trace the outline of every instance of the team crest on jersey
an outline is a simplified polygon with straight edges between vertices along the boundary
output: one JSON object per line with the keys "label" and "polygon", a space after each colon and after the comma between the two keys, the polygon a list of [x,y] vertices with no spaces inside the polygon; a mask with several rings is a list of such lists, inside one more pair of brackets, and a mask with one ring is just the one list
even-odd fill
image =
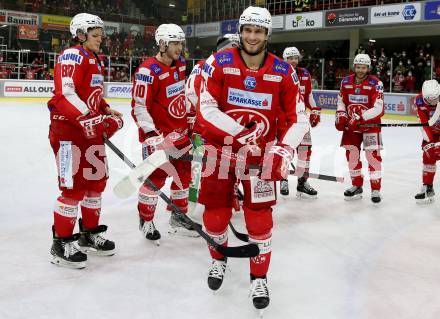
{"label": "team crest on jersey", "polygon": [[185,95],[181,94],[178,96],[169,104],[168,109],[169,114],[173,117],[179,119],[183,118],[186,114],[186,110]]}
{"label": "team crest on jersey", "polygon": [[174,74],[174,80],[177,81],[179,80],[179,76],[177,71],[175,71]]}
{"label": "team crest on jersey", "polygon": [[228,93],[227,102],[232,105],[239,106],[247,108],[251,108],[265,110],[270,110],[272,105],[272,95],[265,93],[259,93],[251,92],[233,88],[229,88]]}
{"label": "team crest on jersey", "polygon": [[254,90],[257,84],[255,77],[251,76],[247,76],[244,81],[245,88],[248,90]]}
{"label": "team crest on jersey", "polygon": [[365,110],[369,109],[364,105],[360,104],[349,104],[347,108],[347,111],[350,118],[353,117],[354,114],[362,114]]}
{"label": "team crest on jersey", "polygon": [[162,68],[157,64],[153,64],[151,65],[150,66],[151,70],[157,75],[160,75],[158,74],[162,73]]}
{"label": "team crest on jersey", "polygon": [[300,86],[300,92],[301,94],[305,94],[305,87],[304,86]]}
{"label": "team crest on jersey", "polygon": [[361,92],[361,88],[356,88],[355,90],[355,94],[360,94]]}
{"label": "team crest on jersey", "polygon": [[368,96],[366,95],[357,95],[349,94],[348,97],[350,103],[368,103]]}
{"label": "team crest on jersey", "polygon": [[99,108],[103,95],[103,91],[101,87],[99,88],[98,88],[91,93],[87,100],[87,105],[89,109],[96,112]]}
{"label": "team crest on jersey", "polygon": [[235,121],[244,126],[249,123],[252,122],[259,124],[263,131],[262,135],[264,136],[268,134],[270,127],[270,123],[267,117],[263,114],[258,111],[254,110],[246,109],[233,109],[225,112],[227,114],[232,117]]}
{"label": "team crest on jersey", "polygon": [[286,75],[288,74],[288,69],[290,66],[286,62],[275,59],[273,64],[272,69],[273,72],[280,73]]}
{"label": "team crest on jersey", "polygon": [[233,56],[232,52],[221,52],[216,55],[216,60],[218,65],[220,66],[228,64],[232,64],[233,62]]}
{"label": "team crest on jersey", "polygon": [[185,81],[183,80],[168,86],[166,89],[166,94],[167,98],[177,95],[184,91],[185,87]]}
{"label": "team crest on jersey", "polygon": [[374,86],[378,85],[377,84],[377,81],[375,79],[371,79],[368,81],[369,85]]}

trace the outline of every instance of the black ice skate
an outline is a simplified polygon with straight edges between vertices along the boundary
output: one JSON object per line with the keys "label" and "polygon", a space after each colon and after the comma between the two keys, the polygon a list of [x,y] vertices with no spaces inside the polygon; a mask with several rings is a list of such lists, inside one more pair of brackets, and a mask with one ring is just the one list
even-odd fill
{"label": "black ice skate", "polygon": [[381,202],[381,195],[379,190],[372,190],[371,195],[371,201],[375,204],[377,204]]}
{"label": "black ice skate", "polygon": [[79,219],[80,236],[78,240],[78,245],[80,250],[84,253],[101,256],[111,256],[115,254],[115,243],[103,237],[102,234],[106,232],[108,226],[104,225],[100,225],[93,229],[89,230],[84,230],[82,223],[82,219]]}
{"label": "black ice skate", "polygon": [[161,236],[160,232],[157,230],[153,221],[144,221],[144,220],[140,218],[139,221],[139,228],[143,233],[145,238],[151,241],[157,245],[158,246],[160,245],[159,240]]}
{"label": "black ice skate", "polygon": [[361,199],[362,197],[363,189],[362,187],[352,186],[352,187],[348,189],[344,192],[345,200],[349,201],[352,200]]}
{"label": "black ice skate", "polygon": [[[172,234],[190,237],[198,237],[200,236],[189,222],[187,222],[181,214],[175,213],[174,210],[171,214],[170,218],[169,223],[171,227],[170,228],[169,233]],[[197,223],[194,223],[201,229],[201,225]]]}
{"label": "black ice skate", "polygon": [[424,184],[421,189],[421,191],[417,194],[415,196],[416,202],[419,204],[428,204],[433,202],[434,200],[435,193],[432,184]]}
{"label": "black ice skate", "polygon": [[287,178],[286,180],[281,180],[280,183],[280,194],[285,196],[289,195],[289,186]]}
{"label": "black ice skate", "polygon": [[78,250],[74,243],[78,240],[80,234],[73,234],[72,236],[64,238],[56,237],[55,234],[54,228],[52,225],[53,239],[53,243],[51,248],[51,252],[52,258],[51,263],[56,265],[65,267],[70,268],[74,268],[78,269],[85,268],[87,259],[87,255]]}
{"label": "black ice skate", "polygon": [[209,288],[215,292],[216,291],[221,287],[224,277],[227,265],[227,258],[225,257],[224,259],[220,260],[214,259],[212,260],[212,264],[208,274],[208,278],[207,280]]}
{"label": "black ice skate", "polygon": [[318,192],[312,187],[310,185],[305,178],[302,177],[298,179],[297,192],[296,196],[300,198],[302,197],[303,198],[316,199],[317,197]]}
{"label": "black ice skate", "polygon": [[250,297],[252,298],[253,304],[256,309],[260,310],[260,316],[264,315],[263,314],[263,310],[268,306],[270,301],[268,288],[267,283],[267,279],[265,278],[253,278],[252,280],[252,276],[251,274],[251,278]]}

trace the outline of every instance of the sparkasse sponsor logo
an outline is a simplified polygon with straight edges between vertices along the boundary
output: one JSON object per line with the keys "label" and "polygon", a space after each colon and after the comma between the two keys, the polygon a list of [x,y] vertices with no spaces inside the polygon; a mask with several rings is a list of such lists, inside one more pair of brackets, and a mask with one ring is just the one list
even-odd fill
{"label": "sparkasse sponsor logo", "polygon": [[227,100],[229,104],[248,108],[263,109],[267,110],[271,109],[272,103],[272,95],[265,93],[256,93],[232,88],[228,88],[228,96]]}

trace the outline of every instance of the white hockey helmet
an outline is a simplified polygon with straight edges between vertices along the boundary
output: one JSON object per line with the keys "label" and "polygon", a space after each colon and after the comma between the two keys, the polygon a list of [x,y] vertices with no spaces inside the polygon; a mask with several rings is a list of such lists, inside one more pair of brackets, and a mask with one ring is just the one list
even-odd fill
{"label": "white hockey helmet", "polygon": [[434,80],[428,80],[424,81],[422,88],[422,94],[424,99],[427,100],[435,100],[439,98],[440,92],[440,86],[436,79],[432,79]]}
{"label": "white hockey helmet", "polygon": [[371,60],[368,54],[357,54],[354,59],[353,64],[353,66],[358,65],[367,65],[369,68],[371,65]]}
{"label": "white hockey helmet", "polygon": [[234,44],[237,48],[240,44],[240,39],[238,34],[223,34],[225,35],[221,36],[218,38],[216,48],[217,46],[217,51],[228,48],[230,48],[234,47]]}
{"label": "white hockey helmet", "polygon": [[162,24],[156,29],[155,36],[155,40],[157,45],[159,45],[161,40],[163,41],[166,46],[168,46],[169,42],[184,42],[185,40],[185,34],[181,27],[175,24]]}
{"label": "white hockey helmet", "polygon": [[298,49],[295,47],[286,47],[283,52],[283,59],[286,60],[287,60],[288,57],[298,56],[298,58],[300,57],[300,53]]}
{"label": "white hockey helmet", "polygon": [[272,29],[272,21],[270,12],[265,8],[250,6],[244,10],[239,19],[239,29],[240,33],[243,25],[253,25],[262,27],[268,29],[268,35],[271,35]]}
{"label": "white hockey helmet", "polygon": [[85,34],[87,34],[88,30],[91,28],[102,28],[104,32],[104,23],[101,18],[95,15],[90,14],[86,13],[79,13],[73,17],[70,23],[70,31],[72,35],[74,38],[78,36],[78,32]]}

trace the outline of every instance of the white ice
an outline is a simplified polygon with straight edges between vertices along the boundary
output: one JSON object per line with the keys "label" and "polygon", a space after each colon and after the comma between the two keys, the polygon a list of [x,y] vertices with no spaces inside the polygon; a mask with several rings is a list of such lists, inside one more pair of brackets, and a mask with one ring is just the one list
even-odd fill
{"label": "white ice", "polygon": [[[172,237],[167,234],[169,215],[161,201],[156,214],[157,226],[163,236],[160,247],[153,246],[144,239],[138,229],[137,202],[136,196],[124,201],[118,200],[112,193],[112,187],[129,169],[108,149],[111,178],[103,199],[102,223],[109,225],[108,237],[116,241],[118,252],[114,257],[89,257],[86,270],[74,270],[57,267],[49,263],[51,241],[52,209],[58,193],[54,158],[48,142],[49,113],[44,103],[0,102],[1,129],[0,134],[1,160],[0,228],[0,318],[220,318],[259,318],[248,297],[249,281],[248,260],[231,259],[223,286],[214,296],[205,283],[210,260],[206,245],[203,239]],[[440,214],[438,201],[428,206],[417,205],[413,197],[421,187],[421,134],[418,128],[384,128],[383,133],[383,201],[378,207],[371,204],[368,178],[364,186],[364,199],[354,202],[343,201],[343,190],[350,187],[344,153],[339,147],[340,134],[334,129],[333,116],[324,115],[322,123],[313,132],[314,149],[311,171],[346,177],[345,184],[314,180],[309,181],[320,193],[316,201],[297,200],[295,196],[296,177],[290,179],[291,196],[280,199],[274,210],[273,252],[269,276],[271,302],[263,318],[326,319],[429,319],[440,318]],[[125,128],[112,139],[136,164],[141,160],[136,128],[131,118],[129,103],[112,103],[113,107],[125,113]],[[233,223],[244,232],[243,215],[234,215]],[[191,216],[200,221],[202,208],[198,206]],[[230,234],[231,245],[241,244]]]}

